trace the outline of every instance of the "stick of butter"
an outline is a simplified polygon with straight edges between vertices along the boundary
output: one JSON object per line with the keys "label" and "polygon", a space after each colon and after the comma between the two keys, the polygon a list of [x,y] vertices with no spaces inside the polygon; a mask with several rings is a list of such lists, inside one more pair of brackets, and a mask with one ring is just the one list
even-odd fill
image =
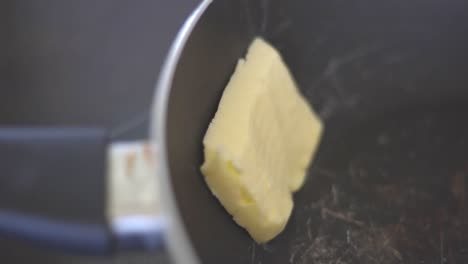
{"label": "stick of butter", "polygon": [[245,59],[240,59],[234,72],[223,94],[215,116],[210,125],[203,140],[205,161],[201,168],[206,182],[212,192],[239,225],[245,228],[255,241],[262,243],[271,240],[283,230],[291,214],[293,206],[292,193],[298,190],[303,184],[307,169],[318,145],[322,130],[322,123],[299,92],[291,75],[278,52],[262,39],[256,38],[249,48]]}

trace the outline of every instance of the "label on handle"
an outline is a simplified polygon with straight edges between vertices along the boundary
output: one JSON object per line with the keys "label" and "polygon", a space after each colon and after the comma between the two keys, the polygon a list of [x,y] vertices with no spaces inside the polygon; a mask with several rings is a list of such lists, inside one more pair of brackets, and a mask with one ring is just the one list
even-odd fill
{"label": "label on handle", "polygon": [[141,141],[135,142],[125,142],[111,143],[108,155],[108,195],[107,216],[111,222],[128,216],[157,217],[160,213],[160,208],[158,188],[158,181],[156,173],[156,161],[153,148],[148,142]]}

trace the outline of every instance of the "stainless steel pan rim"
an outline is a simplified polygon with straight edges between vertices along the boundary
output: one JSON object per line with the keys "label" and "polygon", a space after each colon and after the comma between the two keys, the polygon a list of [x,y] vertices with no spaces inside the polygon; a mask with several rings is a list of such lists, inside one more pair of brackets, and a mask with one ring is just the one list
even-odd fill
{"label": "stainless steel pan rim", "polygon": [[196,264],[201,263],[194,250],[180,216],[177,206],[171,183],[170,173],[168,165],[166,143],[166,120],[168,103],[174,74],[180,57],[186,43],[192,31],[212,0],[203,0],[187,19],[180,30],[171,47],[162,69],[156,89],[152,114],[153,118],[151,126],[151,134],[156,152],[158,157],[158,173],[161,183],[161,190],[160,191],[163,211],[168,223],[166,235],[166,244],[173,259],[176,263]]}

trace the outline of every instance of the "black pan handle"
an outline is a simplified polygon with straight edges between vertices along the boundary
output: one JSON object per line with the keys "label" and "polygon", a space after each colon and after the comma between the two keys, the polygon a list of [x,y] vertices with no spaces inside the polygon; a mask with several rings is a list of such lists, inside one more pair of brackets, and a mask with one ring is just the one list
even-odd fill
{"label": "black pan handle", "polygon": [[160,218],[135,216],[128,216],[110,223],[106,215],[106,189],[107,157],[109,141],[106,130],[97,128],[5,128],[0,128],[0,236],[8,236],[34,242],[39,245],[53,247],[80,253],[95,254],[109,253],[117,249],[142,249],[151,250],[159,248],[163,243],[164,224]]}

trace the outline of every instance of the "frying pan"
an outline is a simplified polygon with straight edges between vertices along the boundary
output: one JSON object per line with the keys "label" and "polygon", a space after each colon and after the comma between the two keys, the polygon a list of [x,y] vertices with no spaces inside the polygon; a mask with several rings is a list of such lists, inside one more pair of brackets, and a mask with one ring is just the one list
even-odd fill
{"label": "frying pan", "polygon": [[[165,199],[173,229],[168,237],[169,247],[178,263],[278,263],[464,263],[468,261],[468,223],[466,202],[468,147],[468,124],[464,121],[468,108],[468,37],[468,5],[459,1],[421,0],[408,1],[360,0],[292,0],[218,1],[202,3],[185,25],[176,41],[160,80],[155,107],[157,141],[159,145]],[[238,58],[243,57],[254,36],[262,36],[278,49],[293,75],[302,93],[318,112],[325,125],[325,133],[304,187],[294,195],[295,209],[284,232],[268,244],[258,245],[235,223],[209,191],[198,168],[203,161],[202,138],[216,110],[219,99]]]}
{"label": "frying pan", "polygon": [[[147,242],[164,231],[167,246],[176,263],[420,263],[468,263],[468,220],[467,197],[468,125],[465,121],[468,95],[468,37],[468,4],[461,1],[423,0],[404,1],[364,0],[287,0],[202,1],[187,20],[178,35],[169,54],[157,85],[152,122],[152,133],[157,154],[165,225],[156,233],[144,235],[144,227],[126,237],[112,236],[122,248],[149,247]],[[325,133],[303,188],[294,195],[295,207],[284,232],[269,243],[258,245],[230,217],[209,191],[199,170],[203,160],[202,139],[237,60],[245,55],[246,49],[255,36],[263,37],[279,50],[304,96],[317,110],[325,125]],[[107,253],[107,233],[103,232],[102,244]]]}

